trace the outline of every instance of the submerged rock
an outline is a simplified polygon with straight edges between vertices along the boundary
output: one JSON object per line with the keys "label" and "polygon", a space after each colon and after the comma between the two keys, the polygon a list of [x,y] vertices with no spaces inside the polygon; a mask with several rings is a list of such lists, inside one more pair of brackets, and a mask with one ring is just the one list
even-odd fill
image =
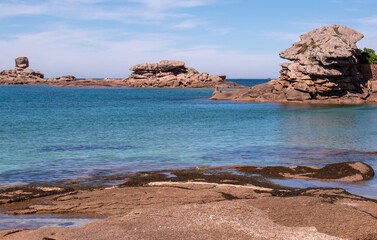
{"label": "submerged rock", "polygon": [[173,60],[163,60],[158,63],[144,63],[136,65],[129,69],[134,72],[124,81],[127,87],[152,88],[212,88],[216,87],[229,88],[241,87],[241,85],[231,82],[225,81],[226,77],[225,75],[210,75],[206,72],[200,73],[193,68],[186,67],[184,62]]}
{"label": "submerged rock", "polygon": [[348,27],[340,25],[331,25],[315,29],[307,33],[300,36],[300,41],[293,44],[293,46],[280,53],[280,57],[291,61],[281,64],[282,69],[278,80],[273,80],[267,83],[249,88],[241,96],[236,92],[230,92],[225,94],[220,91],[215,91],[211,99],[247,101],[288,102],[323,103],[352,104],[357,104],[374,101],[370,97],[373,89],[370,78],[363,76],[365,72],[358,63],[358,57],[360,53],[355,43],[364,37],[362,34]]}

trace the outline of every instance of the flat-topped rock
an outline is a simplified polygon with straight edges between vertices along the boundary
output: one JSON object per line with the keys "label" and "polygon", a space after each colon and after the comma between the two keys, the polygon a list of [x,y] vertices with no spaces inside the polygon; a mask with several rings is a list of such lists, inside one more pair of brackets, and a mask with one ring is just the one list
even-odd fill
{"label": "flat-topped rock", "polygon": [[241,85],[231,82],[225,81],[226,77],[225,75],[210,75],[206,72],[200,73],[195,69],[186,67],[184,62],[173,60],[163,60],[158,63],[144,63],[136,65],[129,69],[133,72],[130,77],[124,80],[127,87],[148,88],[213,88],[217,87],[228,88],[235,88],[242,87]]}
{"label": "flat-topped rock", "polygon": [[136,65],[130,68],[131,71],[138,72],[161,71],[164,72],[179,68],[185,68],[185,63],[181,61],[171,60],[163,60],[159,62],[161,63],[144,63]]}
{"label": "flat-topped rock", "polygon": [[360,52],[355,43],[364,37],[362,34],[348,27],[339,25],[332,25],[315,29],[307,33],[300,36],[300,41],[293,44],[293,46],[281,52],[279,56],[290,61],[281,64],[281,67],[279,79],[240,91],[224,92],[220,90],[215,91],[211,99],[216,100],[250,101],[271,102],[291,102],[321,104],[360,104],[368,102],[377,102],[377,89],[373,83],[371,78],[367,78],[366,67],[358,64],[358,59]]}

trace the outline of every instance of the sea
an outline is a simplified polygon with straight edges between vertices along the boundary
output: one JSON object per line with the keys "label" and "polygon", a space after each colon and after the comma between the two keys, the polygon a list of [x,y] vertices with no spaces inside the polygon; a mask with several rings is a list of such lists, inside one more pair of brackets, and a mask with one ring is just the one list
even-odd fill
{"label": "sea", "polygon": [[[45,86],[0,86],[0,188],[31,183],[42,183],[87,177],[100,174],[109,175],[127,172],[232,165],[291,166],[296,165],[323,166],[327,164],[348,161],[363,161],[377,170],[377,105],[344,106],[304,105],[246,102],[214,101],[208,100],[214,89],[143,89],[121,88],[64,88]],[[296,187],[342,187],[353,193],[367,197],[377,199],[377,178],[368,181],[357,183],[340,183],[320,181],[288,180],[273,180],[280,184]],[[233,81],[249,86],[267,82],[269,79],[233,79]]]}

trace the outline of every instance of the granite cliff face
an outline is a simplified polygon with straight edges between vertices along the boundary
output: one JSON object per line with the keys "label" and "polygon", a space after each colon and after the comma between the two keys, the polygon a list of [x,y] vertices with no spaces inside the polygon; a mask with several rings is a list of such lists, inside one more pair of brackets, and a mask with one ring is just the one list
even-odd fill
{"label": "granite cliff face", "polygon": [[273,80],[267,83],[255,86],[250,88],[228,92],[215,91],[211,99],[222,99],[244,101],[279,102],[333,103],[346,104],[358,104],[373,101],[374,97],[368,80],[363,75],[357,59],[360,53],[355,43],[364,37],[362,34],[348,27],[339,25],[331,25],[316,29],[300,36],[300,41],[293,44],[293,46],[280,53],[280,57],[290,60],[282,64],[282,69],[278,80]]}
{"label": "granite cliff face", "polygon": [[210,75],[206,72],[200,73],[193,68],[186,67],[184,62],[172,60],[163,60],[158,63],[146,63],[135,65],[129,69],[134,72],[125,81],[126,85],[130,87],[136,87],[141,88],[145,87],[162,88],[206,88],[223,87],[225,88],[240,87],[241,85],[231,82],[225,81],[226,77],[225,75]]}

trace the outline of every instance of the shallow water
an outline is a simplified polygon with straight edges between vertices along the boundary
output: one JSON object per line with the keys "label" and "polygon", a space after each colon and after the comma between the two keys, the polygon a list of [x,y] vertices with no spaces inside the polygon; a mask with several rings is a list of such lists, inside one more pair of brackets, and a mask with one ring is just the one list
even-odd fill
{"label": "shallow water", "polygon": [[0,213],[0,231],[12,229],[37,229],[41,227],[64,227],[79,228],[83,226],[88,223],[95,221],[100,219],[88,218],[83,218],[62,216],[58,216],[38,215],[37,214],[31,215],[21,215],[15,216],[3,214]]}
{"label": "shallow water", "polygon": [[[197,166],[244,165],[307,165],[322,166],[326,164],[345,161],[363,161],[377,169],[376,153],[377,147],[377,107],[365,105],[361,106],[328,106],[284,105],[269,103],[249,103],[206,100],[211,96],[213,89],[138,89],[116,88],[56,88],[45,86],[0,86],[0,186],[14,185],[32,182],[46,182],[88,176],[101,172],[109,174],[129,171],[166,169]],[[374,179],[356,187],[358,193],[377,198],[377,181]],[[241,79],[239,82],[250,85],[267,81],[263,80],[246,81]]]}

